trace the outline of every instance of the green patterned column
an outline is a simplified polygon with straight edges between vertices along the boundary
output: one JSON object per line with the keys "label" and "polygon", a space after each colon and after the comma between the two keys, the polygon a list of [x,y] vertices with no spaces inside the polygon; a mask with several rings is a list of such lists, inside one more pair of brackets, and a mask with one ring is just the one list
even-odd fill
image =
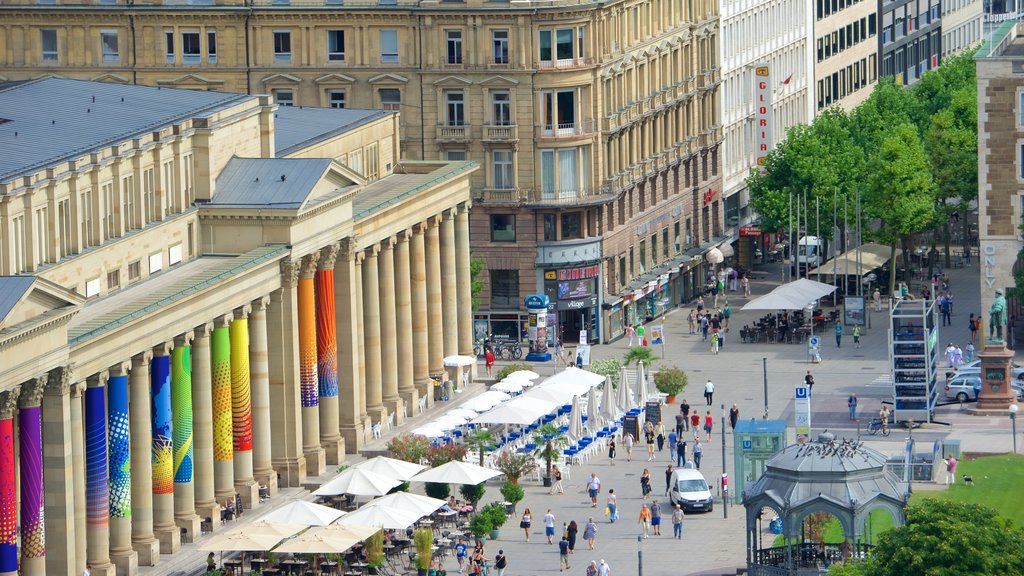
{"label": "green patterned column", "polygon": [[187,345],[193,336],[189,334],[175,340],[175,346],[171,352],[171,395],[173,419],[173,470],[174,492],[174,516],[177,527],[184,528],[191,539],[198,535],[199,518],[195,511],[195,497],[193,477],[193,426],[191,346]]}

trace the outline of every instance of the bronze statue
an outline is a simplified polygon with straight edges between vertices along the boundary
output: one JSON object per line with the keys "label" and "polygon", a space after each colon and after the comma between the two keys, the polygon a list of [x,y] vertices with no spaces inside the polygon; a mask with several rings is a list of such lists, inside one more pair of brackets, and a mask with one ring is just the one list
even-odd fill
{"label": "bronze statue", "polygon": [[997,289],[995,292],[995,297],[990,309],[989,322],[990,333],[989,340],[993,342],[999,343],[1003,342],[1003,329],[1007,322],[1007,304],[1002,291]]}

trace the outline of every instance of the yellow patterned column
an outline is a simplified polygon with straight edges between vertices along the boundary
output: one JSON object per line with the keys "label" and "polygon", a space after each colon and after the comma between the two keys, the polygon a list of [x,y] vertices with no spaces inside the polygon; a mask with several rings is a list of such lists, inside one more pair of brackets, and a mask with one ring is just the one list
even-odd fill
{"label": "yellow patterned column", "polygon": [[234,497],[233,449],[232,418],[231,339],[229,328],[233,318],[228,315],[218,319],[211,336],[212,409],[213,417],[214,487],[217,501],[222,504]]}

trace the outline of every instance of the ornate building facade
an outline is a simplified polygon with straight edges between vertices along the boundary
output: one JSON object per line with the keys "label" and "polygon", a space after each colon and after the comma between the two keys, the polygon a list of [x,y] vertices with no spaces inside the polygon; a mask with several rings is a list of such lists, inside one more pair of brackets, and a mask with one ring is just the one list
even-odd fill
{"label": "ornate building facade", "polygon": [[[49,78],[0,86],[0,441],[0,574],[78,576],[89,562],[93,574],[133,574],[179,548],[182,536],[197,535],[203,518],[215,529],[221,504],[239,493],[246,507],[259,505],[260,491],[273,496],[279,484],[295,487],[361,447],[375,426],[397,425],[432,402],[430,376],[444,372],[443,356],[472,353],[469,263],[470,162],[398,161],[398,115],[379,110],[279,109],[268,98]],[[359,173],[339,160],[359,155],[363,168]]]}

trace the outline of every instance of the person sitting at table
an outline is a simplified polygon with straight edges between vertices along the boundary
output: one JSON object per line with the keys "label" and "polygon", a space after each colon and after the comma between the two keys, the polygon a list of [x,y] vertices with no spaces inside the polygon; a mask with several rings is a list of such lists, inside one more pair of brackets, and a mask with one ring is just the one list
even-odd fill
{"label": "person sitting at table", "polygon": [[207,566],[205,571],[210,572],[216,570],[216,565],[215,554],[214,552],[210,552],[207,558],[206,563]]}

